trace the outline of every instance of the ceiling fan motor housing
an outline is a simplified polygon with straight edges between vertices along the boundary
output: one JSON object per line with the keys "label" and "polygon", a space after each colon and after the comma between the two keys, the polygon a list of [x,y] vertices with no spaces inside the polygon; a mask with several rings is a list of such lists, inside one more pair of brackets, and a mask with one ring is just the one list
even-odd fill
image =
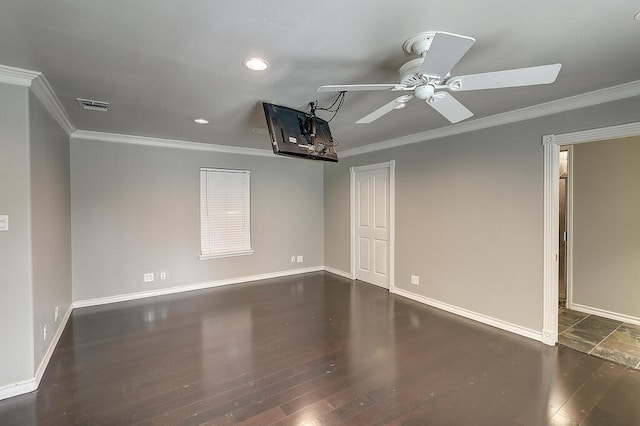
{"label": "ceiling fan motor housing", "polygon": [[420,57],[409,61],[402,66],[399,71],[400,77],[400,83],[407,86],[413,86],[421,84],[425,82],[423,78],[419,76],[420,69],[424,59]]}

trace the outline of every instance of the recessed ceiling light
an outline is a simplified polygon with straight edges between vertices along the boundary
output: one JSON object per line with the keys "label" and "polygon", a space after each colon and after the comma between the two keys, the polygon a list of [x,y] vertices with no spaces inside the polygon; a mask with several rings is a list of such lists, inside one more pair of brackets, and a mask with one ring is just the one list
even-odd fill
{"label": "recessed ceiling light", "polygon": [[640,21],[640,12],[636,13],[634,16],[634,20],[639,21]]}
{"label": "recessed ceiling light", "polygon": [[255,71],[262,71],[266,70],[269,66],[268,62],[260,58],[249,58],[244,61],[244,66],[249,69]]}
{"label": "recessed ceiling light", "polygon": [[194,122],[198,124],[208,124],[209,122],[209,121],[203,118],[198,118],[194,119]]}

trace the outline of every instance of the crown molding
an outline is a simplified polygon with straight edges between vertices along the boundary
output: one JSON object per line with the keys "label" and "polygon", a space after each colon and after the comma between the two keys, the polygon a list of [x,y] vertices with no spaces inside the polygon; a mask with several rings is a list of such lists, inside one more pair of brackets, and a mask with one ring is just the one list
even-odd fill
{"label": "crown molding", "polygon": [[[444,127],[345,150],[338,155],[343,158],[464,133],[517,122],[624,99],[640,95],[640,80],[619,85],[512,111]],[[57,122],[72,138],[142,145],[248,155],[273,157],[272,151],[268,150],[167,139],[99,132],[78,130],[72,124],[64,108],[44,75],[40,72],[7,66],[0,64],[0,83],[29,87]],[[549,140],[545,143],[558,143],[558,135],[546,135]],[[621,134],[630,130],[625,128]]]}
{"label": "crown molding", "polygon": [[42,75],[40,72],[33,71],[24,69],[18,68],[2,65],[0,65],[0,83],[8,84],[26,87],[31,87],[32,81]]}
{"label": "crown molding", "polygon": [[38,98],[45,108],[67,134],[71,135],[76,130],[69,118],[63,106],[45,77],[42,73],[35,71],[2,65],[0,65],[0,83],[10,84],[30,88],[33,94]]}
{"label": "crown molding", "polygon": [[474,131],[550,115],[563,112],[624,99],[640,95],[640,80],[594,91],[516,110],[445,127],[392,139],[346,150],[338,155],[343,158],[391,148]]}
{"label": "crown molding", "polygon": [[276,157],[271,150],[267,150],[251,148],[211,144],[168,139],[138,136],[111,133],[80,130],[76,130],[71,135],[71,139],[91,140],[118,143],[181,149],[216,152],[267,157]]}
{"label": "crown molding", "polygon": [[37,97],[50,114],[68,135],[70,135],[77,130],[71,122],[69,116],[44,75],[41,75],[32,82],[31,89],[32,93]]}

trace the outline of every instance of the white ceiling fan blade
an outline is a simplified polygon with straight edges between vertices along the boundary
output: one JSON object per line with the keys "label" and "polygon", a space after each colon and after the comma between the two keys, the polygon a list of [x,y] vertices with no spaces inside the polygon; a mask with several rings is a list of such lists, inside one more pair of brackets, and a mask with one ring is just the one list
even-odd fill
{"label": "white ceiling fan blade", "polygon": [[447,92],[438,92],[425,102],[452,123],[456,123],[472,116],[474,114],[470,111],[462,104]]}
{"label": "white ceiling fan blade", "polygon": [[402,108],[400,105],[403,105],[415,96],[411,95],[405,95],[397,98],[388,103],[369,114],[356,122],[356,124],[367,124],[372,122],[395,109]]}
{"label": "white ceiling fan blade", "polygon": [[320,92],[334,92],[351,91],[355,91],[394,90],[408,90],[403,86],[399,84],[359,84],[355,85],[328,85],[319,87],[317,91]]}
{"label": "white ceiling fan blade", "polygon": [[455,77],[449,80],[447,83],[448,88],[455,91],[477,90],[499,88],[547,84],[553,83],[556,79],[561,68],[561,64],[554,64],[532,67],[477,74]]}
{"label": "white ceiling fan blade", "polygon": [[475,42],[474,38],[443,32],[437,32],[434,36],[430,46],[424,57],[424,61],[421,67],[420,73],[439,79],[444,78],[459,61]]}

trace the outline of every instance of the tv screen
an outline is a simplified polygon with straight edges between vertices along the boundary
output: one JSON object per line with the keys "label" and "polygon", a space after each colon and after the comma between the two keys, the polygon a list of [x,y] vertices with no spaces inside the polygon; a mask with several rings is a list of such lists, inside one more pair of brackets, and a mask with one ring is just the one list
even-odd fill
{"label": "tv screen", "polygon": [[313,115],[290,108],[263,102],[263,106],[265,114],[272,146],[274,154],[305,158],[310,159],[337,162],[338,158],[335,148],[335,144],[331,135],[328,122]]}

